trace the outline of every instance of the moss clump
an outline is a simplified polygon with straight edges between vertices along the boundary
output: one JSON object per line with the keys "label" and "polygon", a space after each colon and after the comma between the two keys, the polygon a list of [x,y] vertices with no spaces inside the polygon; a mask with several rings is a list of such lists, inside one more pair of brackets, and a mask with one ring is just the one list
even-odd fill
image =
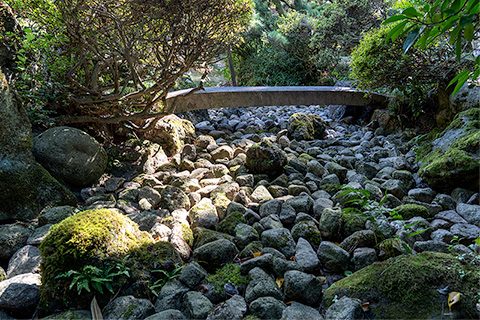
{"label": "moss clump", "polygon": [[235,211],[228,215],[217,225],[216,230],[219,232],[227,233],[231,235],[235,235],[235,227],[240,223],[246,223],[246,219],[241,212]]}
{"label": "moss clump", "polygon": [[401,215],[403,219],[410,219],[414,217],[430,218],[431,216],[430,211],[429,213],[428,209],[421,205],[415,204],[403,204],[393,209],[395,210],[397,214]]}
{"label": "moss clump", "polygon": [[84,211],[66,219],[51,227],[50,231],[39,247],[42,259],[41,270],[42,270],[41,305],[43,309],[60,308],[79,304],[83,301],[77,301],[78,296],[76,291],[67,289],[69,280],[55,279],[59,274],[73,270],[80,271],[84,265],[92,265],[103,268],[116,262],[131,251],[153,242],[152,238],[148,233],[139,231],[137,224],[133,223],[130,219],[114,210],[101,209]]}
{"label": "moss clump", "polygon": [[315,158],[308,154],[304,153],[303,153],[298,156],[298,160],[306,164],[310,161],[313,160],[315,160]]}
{"label": "moss clump", "polygon": [[182,229],[182,234],[184,239],[187,244],[191,247],[193,246],[194,240],[193,232],[188,224],[184,222],[181,223]]}
{"label": "moss clump", "polygon": [[236,265],[230,263],[217,270],[214,275],[211,275],[206,278],[206,281],[214,286],[218,293],[224,293],[224,285],[227,283],[232,283],[237,287],[248,284],[248,277],[242,276],[240,271],[240,267]]}
{"label": "moss clump", "polygon": [[323,300],[327,308],[331,305],[334,297],[346,296],[371,302],[370,308],[375,318],[398,319],[422,319],[441,318],[446,306],[447,297],[436,290],[448,286],[451,291],[461,292],[462,296],[459,303],[453,306],[454,318],[477,318],[475,307],[480,281],[480,268],[478,263],[468,259],[461,260],[449,254],[426,252],[417,255],[396,257],[383,262],[373,264],[356,272],[351,276],[337,282],[325,291]]}

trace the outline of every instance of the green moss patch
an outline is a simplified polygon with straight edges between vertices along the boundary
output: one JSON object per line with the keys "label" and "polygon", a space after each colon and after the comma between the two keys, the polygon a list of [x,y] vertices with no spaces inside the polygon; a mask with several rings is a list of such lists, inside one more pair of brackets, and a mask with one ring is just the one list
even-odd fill
{"label": "green moss patch", "polygon": [[240,223],[246,223],[246,220],[242,213],[237,211],[234,211],[228,215],[217,225],[216,230],[220,232],[227,233],[231,235],[235,235],[235,227]]}
{"label": "green moss patch", "polygon": [[456,291],[462,294],[460,302],[451,308],[455,314],[454,318],[474,318],[478,316],[475,309],[480,286],[480,270],[479,261],[465,258],[459,259],[449,254],[426,252],[417,255],[396,257],[383,262],[375,263],[356,272],[351,276],[338,281],[327,290],[324,295],[324,303],[328,308],[336,295],[338,299],[343,296],[358,298],[363,302],[370,302],[370,308],[375,318],[398,319],[415,319],[442,318],[442,312],[448,312],[447,303],[447,296],[439,293],[438,289],[442,289],[448,286],[449,291]]}
{"label": "green moss patch", "polygon": [[393,209],[395,210],[397,214],[401,215],[403,219],[410,219],[414,217],[430,218],[430,214],[428,210],[428,209],[423,206],[416,204],[403,204]]}
{"label": "green moss patch", "polygon": [[206,278],[207,282],[214,286],[218,293],[224,293],[224,285],[227,283],[232,283],[237,287],[248,284],[248,277],[242,276],[240,271],[240,267],[236,265],[232,264],[227,264],[216,271],[214,275],[210,275],[210,276]]}

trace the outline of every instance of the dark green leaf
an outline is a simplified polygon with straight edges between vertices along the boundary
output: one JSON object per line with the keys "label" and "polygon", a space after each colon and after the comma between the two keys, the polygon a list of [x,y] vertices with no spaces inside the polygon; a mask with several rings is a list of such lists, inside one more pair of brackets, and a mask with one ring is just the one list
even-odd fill
{"label": "dark green leaf", "polygon": [[408,17],[416,17],[423,16],[413,7],[408,7],[402,11],[402,14]]}
{"label": "dark green leaf", "polygon": [[390,39],[394,42],[402,32],[408,21],[405,21],[401,22],[391,29],[386,38],[386,42],[387,41]]}
{"label": "dark green leaf", "polygon": [[467,25],[464,30],[464,37],[467,41],[471,41],[473,40],[474,28],[473,24],[471,23]]}
{"label": "dark green leaf", "polygon": [[450,0],[444,0],[441,6],[441,11],[444,12],[446,10],[450,3]]}
{"label": "dark green leaf", "polygon": [[407,17],[405,15],[399,14],[401,15],[396,15],[389,18],[384,21],[383,24],[387,24],[393,22],[406,19]]}
{"label": "dark green leaf", "polygon": [[454,0],[454,1],[449,9],[454,11],[453,12],[455,13],[460,9],[462,0]]}
{"label": "dark green leaf", "polygon": [[459,21],[460,26],[464,27],[469,24],[472,23],[473,19],[474,19],[474,15],[465,15],[460,18],[460,23]]}
{"label": "dark green leaf", "polygon": [[403,45],[404,53],[407,53],[411,46],[414,44],[418,37],[420,32],[420,28],[415,28],[407,37]]}
{"label": "dark green leaf", "polygon": [[431,28],[427,28],[423,33],[421,38],[419,39],[418,43],[420,48],[423,50],[426,48],[427,39],[429,38],[431,30],[432,30]]}
{"label": "dark green leaf", "polygon": [[462,37],[461,30],[460,32],[457,39],[456,44],[456,57],[459,62],[460,62],[461,58],[462,48]]}
{"label": "dark green leaf", "polygon": [[454,29],[450,34],[449,39],[449,43],[452,45],[456,42],[459,37],[459,35],[462,29],[458,24]]}
{"label": "dark green leaf", "polygon": [[471,5],[467,12],[469,13],[467,14],[475,14],[473,15],[480,13],[480,5],[479,0],[475,0],[477,1],[472,1]]}
{"label": "dark green leaf", "polygon": [[463,71],[451,80],[449,84],[448,83],[448,87],[449,87],[458,81],[458,80],[466,75],[470,74],[471,71],[469,70],[465,70]]}

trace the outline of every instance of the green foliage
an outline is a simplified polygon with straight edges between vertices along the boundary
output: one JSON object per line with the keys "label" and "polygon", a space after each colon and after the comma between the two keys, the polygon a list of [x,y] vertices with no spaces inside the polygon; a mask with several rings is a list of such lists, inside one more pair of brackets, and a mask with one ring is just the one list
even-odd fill
{"label": "green foliage", "polygon": [[161,277],[151,285],[147,286],[152,292],[154,295],[158,297],[159,292],[158,290],[162,288],[165,284],[167,281],[172,280],[180,276],[180,275],[182,271],[185,266],[183,265],[177,265],[172,271],[168,271],[160,269],[161,270],[153,270],[152,272],[160,273]]}
{"label": "green foliage", "polygon": [[71,290],[76,284],[78,295],[80,295],[83,289],[90,293],[92,288],[103,294],[103,289],[104,285],[109,292],[113,294],[114,292],[111,284],[116,277],[124,275],[123,276],[129,277],[129,269],[122,263],[117,263],[113,266],[108,266],[104,269],[99,268],[91,265],[84,265],[81,271],[73,270],[69,270],[68,272],[62,273],[56,276],[56,279],[61,278],[72,278],[69,288]]}
{"label": "green foliage", "polygon": [[[247,31],[243,33],[244,42],[235,48],[239,82],[245,85],[330,85],[334,83],[335,78],[346,77],[348,67],[341,58],[342,54],[346,56],[357,42],[362,32],[379,25],[386,9],[388,1],[378,1],[364,0],[350,1],[336,0],[319,4],[315,2],[297,1],[288,6],[277,3],[274,9],[268,1],[255,0],[255,11]],[[282,8],[278,9],[279,4]]]}
{"label": "green foliage", "polygon": [[207,282],[212,284],[216,289],[218,293],[223,293],[224,288],[224,284],[231,283],[238,287],[238,286],[248,284],[248,277],[242,276],[240,271],[240,267],[236,265],[232,264],[226,264],[225,266],[217,270],[214,275],[209,275],[206,279]]}
{"label": "green foliage", "polygon": [[[27,17],[23,23],[32,31],[25,34],[24,49],[19,57],[20,64],[32,61],[41,79],[25,79],[25,87],[59,88],[68,103],[64,105],[62,123],[120,123],[131,119],[142,120],[165,114],[162,102],[170,90],[175,87],[177,79],[191,68],[206,66],[225,50],[225,46],[236,39],[236,33],[240,32],[249,19],[252,7],[250,0],[183,0],[163,1],[109,0],[100,2],[87,0],[69,1],[9,0],[19,15]],[[32,100],[38,98],[32,94]]]}
{"label": "green foliage", "polygon": [[402,10],[402,12],[387,19],[384,23],[396,23],[389,33],[387,38],[393,41],[402,36],[406,36],[402,49],[406,52],[414,46],[424,50],[435,45],[438,40],[446,38],[449,45],[453,46],[457,60],[460,62],[463,56],[476,62],[472,70],[468,69],[462,71],[454,78],[450,81],[449,85],[456,84],[453,92],[453,96],[470,77],[474,81],[480,76],[480,55],[475,57],[471,51],[471,43],[479,39],[480,35],[478,31],[480,24],[480,4],[479,0],[437,0],[432,3],[426,2],[422,0],[413,0],[412,5]]}
{"label": "green foliage", "polygon": [[360,43],[352,52],[351,61],[352,77],[356,79],[359,88],[369,90],[382,91],[393,94],[408,102],[408,110],[397,110],[398,113],[413,113],[416,117],[420,112],[422,107],[428,99],[428,92],[441,84],[447,84],[459,65],[448,58],[449,47],[445,46],[430,47],[427,51],[416,48],[412,48],[405,54],[401,42],[387,42],[388,36],[396,26],[384,26],[380,28],[368,32]]}

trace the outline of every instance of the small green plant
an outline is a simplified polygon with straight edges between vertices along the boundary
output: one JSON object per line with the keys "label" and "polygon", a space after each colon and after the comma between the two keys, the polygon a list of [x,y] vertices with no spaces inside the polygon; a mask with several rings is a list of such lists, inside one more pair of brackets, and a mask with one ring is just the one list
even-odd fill
{"label": "small green plant", "polygon": [[170,272],[163,270],[153,270],[152,272],[160,273],[161,277],[151,285],[148,286],[148,287],[154,295],[158,297],[159,291],[166,283],[168,281],[180,276],[181,272],[185,266],[177,265],[176,265],[175,269],[174,269]]}
{"label": "small green plant", "polygon": [[116,276],[117,277],[123,275],[129,278],[129,269],[122,263],[118,263],[113,266],[108,266],[107,268],[103,269],[90,265],[85,265],[81,271],[74,270],[70,270],[64,273],[60,273],[56,278],[72,278],[69,288],[71,290],[76,284],[78,295],[80,295],[83,289],[90,293],[92,288],[103,294],[103,287],[113,294],[114,292],[111,284]]}

